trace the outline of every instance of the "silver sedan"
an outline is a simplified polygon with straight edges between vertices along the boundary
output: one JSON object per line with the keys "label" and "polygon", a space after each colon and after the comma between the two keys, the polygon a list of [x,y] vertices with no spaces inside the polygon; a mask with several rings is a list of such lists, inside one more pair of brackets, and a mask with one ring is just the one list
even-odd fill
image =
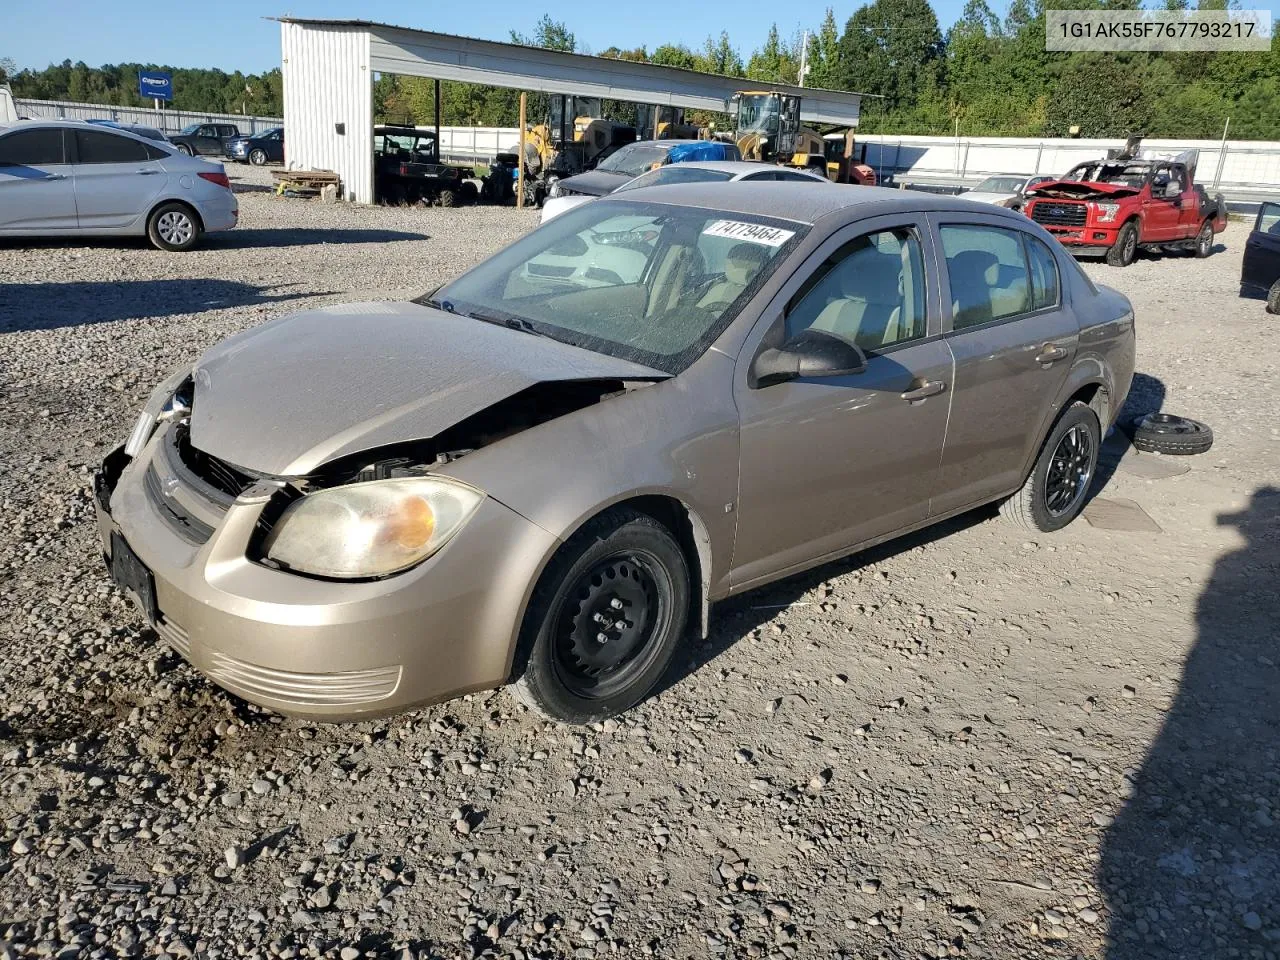
{"label": "silver sedan", "polygon": [[0,124],[0,236],[145,236],[160,250],[179,251],[193,248],[203,233],[233,229],[238,220],[238,204],[222,164],[182,155],[168,143],[151,140],[128,131],[76,121],[20,121],[13,124]]}

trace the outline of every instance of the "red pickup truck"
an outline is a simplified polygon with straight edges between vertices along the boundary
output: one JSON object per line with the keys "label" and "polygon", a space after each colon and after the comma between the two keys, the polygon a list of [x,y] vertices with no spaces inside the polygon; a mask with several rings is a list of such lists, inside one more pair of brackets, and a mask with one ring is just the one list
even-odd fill
{"label": "red pickup truck", "polygon": [[1221,195],[1211,198],[1194,181],[1194,153],[1167,160],[1121,156],[1079,164],[1063,178],[1038,184],[1028,193],[1023,212],[1050,232],[1073,253],[1084,255],[1104,255],[1108,264],[1125,267],[1133,261],[1139,248],[1193,249],[1197,257],[1207,257],[1213,249],[1214,235],[1225,230],[1228,213]]}

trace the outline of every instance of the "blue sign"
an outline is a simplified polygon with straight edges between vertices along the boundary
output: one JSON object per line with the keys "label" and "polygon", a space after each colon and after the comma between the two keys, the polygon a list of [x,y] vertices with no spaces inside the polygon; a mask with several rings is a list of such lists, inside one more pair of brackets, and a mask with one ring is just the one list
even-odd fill
{"label": "blue sign", "polygon": [[173,100],[173,93],[172,74],[167,72],[139,72],[139,93],[141,97],[148,99],[158,99],[168,101]]}

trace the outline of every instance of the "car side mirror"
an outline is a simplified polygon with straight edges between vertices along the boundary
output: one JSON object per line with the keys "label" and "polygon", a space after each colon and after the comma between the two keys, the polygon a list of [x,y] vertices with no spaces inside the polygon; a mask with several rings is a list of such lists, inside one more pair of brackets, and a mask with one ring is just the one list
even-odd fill
{"label": "car side mirror", "polygon": [[853,375],[863,372],[867,364],[866,356],[857,345],[839,336],[824,331],[809,329],[798,334],[777,348],[767,348],[759,353],[753,363],[751,372],[754,386],[761,387],[801,378],[830,378]]}

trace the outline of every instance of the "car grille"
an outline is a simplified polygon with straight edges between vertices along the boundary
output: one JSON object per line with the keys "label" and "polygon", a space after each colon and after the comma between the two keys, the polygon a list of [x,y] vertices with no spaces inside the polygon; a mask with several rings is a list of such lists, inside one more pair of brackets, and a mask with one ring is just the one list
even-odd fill
{"label": "car grille", "polygon": [[237,496],[253,482],[218,459],[191,448],[185,425],[176,424],[168,429],[157,446],[157,452],[148,466],[144,479],[145,490],[154,509],[173,531],[190,544],[199,545],[208,541]]}
{"label": "car grille", "polygon": [[1087,206],[1082,202],[1037,200],[1031,206],[1031,219],[1043,225],[1054,226],[1083,227],[1087,220]]}
{"label": "car grille", "polygon": [[190,442],[189,431],[185,426],[179,425],[175,430],[178,455],[184,465],[196,476],[214,488],[234,498],[244,492],[255,483],[255,479],[223,461],[193,447]]}
{"label": "car grille", "polygon": [[281,702],[299,704],[357,705],[371,703],[386,698],[394,692],[400,680],[401,668],[396,666],[330,673],[307,673],[269,669],[246,662],[216,651],[209,651],[207,663],[202,669],[211,679],[237,693]]}

